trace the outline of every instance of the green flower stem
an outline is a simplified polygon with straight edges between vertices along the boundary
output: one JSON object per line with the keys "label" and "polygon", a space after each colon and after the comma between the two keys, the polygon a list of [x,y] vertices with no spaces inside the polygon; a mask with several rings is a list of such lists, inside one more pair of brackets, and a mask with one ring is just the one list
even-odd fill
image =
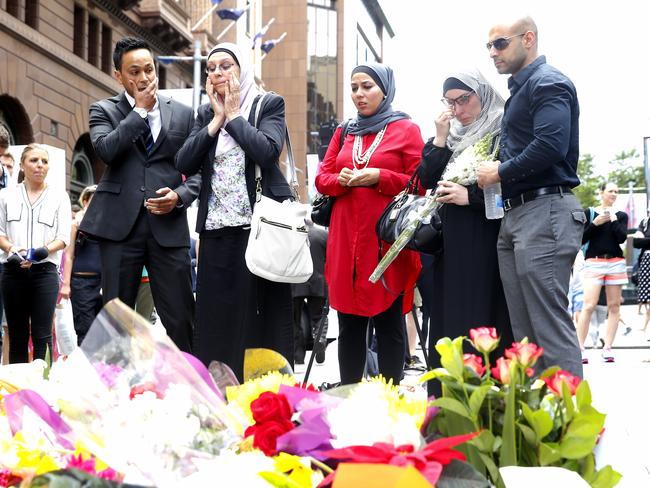
{"label": "green flower stem", "polygon": [[332,473],[333,471],[334,470],[324,463],[312,457],[310,457],[310,462],[313,464],[325,473],[328,474]]}
{"label": "green flower stem", "polygon": [[409,223],[400,234],[383,257],[369,278],[369,282],[376,283],[381,277],[390,264],[396,259],[399,254],[413,237],[416,231],[421,224],[422,220],[426,219],[439,205],[437,201],[437,197],[434,193],[430,198],[428,203],[421,207],[418,217]]}

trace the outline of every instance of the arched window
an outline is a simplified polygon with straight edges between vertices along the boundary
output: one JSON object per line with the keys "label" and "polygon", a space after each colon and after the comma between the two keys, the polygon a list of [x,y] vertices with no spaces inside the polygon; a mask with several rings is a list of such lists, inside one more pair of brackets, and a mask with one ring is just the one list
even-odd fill
{"label": "arched window", "polygon": [[85,144],[83,135],[76,143],[72,158],[71,174],[69,192],[71,202],[76,203],[82,190],[86,187],[95,183],[94,179],[93,166]]}
{"label": "arched window", "polygon": [[28,116],[23,106],[19,100],[6,94],[0,94],[0,124],[6,128],[10,136],[10,145],[17,145],[28,144],[34,141],[32,127]]}

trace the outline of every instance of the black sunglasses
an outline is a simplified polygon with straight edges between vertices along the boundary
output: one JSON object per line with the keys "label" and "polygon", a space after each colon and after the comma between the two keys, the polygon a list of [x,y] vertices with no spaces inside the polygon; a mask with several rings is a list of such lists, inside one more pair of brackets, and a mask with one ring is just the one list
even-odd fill
{"label": "black sunglasses", "polygon": [[490,50],[493,46],[497,50],[501,51],[505,49],[510,45],[511,39],[517,37],[525,35],[527,33],[523,33],[505,37],[501,37],[494,40],[486,43],[487,50]]}

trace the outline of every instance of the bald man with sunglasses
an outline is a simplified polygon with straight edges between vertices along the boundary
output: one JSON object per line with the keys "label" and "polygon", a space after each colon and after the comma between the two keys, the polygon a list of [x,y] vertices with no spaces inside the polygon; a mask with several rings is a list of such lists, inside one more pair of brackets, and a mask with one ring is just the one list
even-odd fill
{"label": "bald man with sunglasses", "polygon": [[507,24],[499,24],[491,28],[486,46],[498,72],[511,75],[508,81],[510,96],[505,106],[499,161],[482,163],[478,171],[478,183],[483,187],[501,182],[505,214],[502,221],[497,246],[500,270],[515,339],[526,338],[544,348],[544,355],[538,363],[542,369],[555,365],[582,377],[581,355],[575,328],[569,315],[567,294],[572,264],[580,246],[586,216],[571,189],[580,184],[576,173],[579,154],[579,137],[578,126],[579,108],[575,86],[563,73],[546,63],[545,56],[538,56],[538,30],[532,18],[526,17]]}

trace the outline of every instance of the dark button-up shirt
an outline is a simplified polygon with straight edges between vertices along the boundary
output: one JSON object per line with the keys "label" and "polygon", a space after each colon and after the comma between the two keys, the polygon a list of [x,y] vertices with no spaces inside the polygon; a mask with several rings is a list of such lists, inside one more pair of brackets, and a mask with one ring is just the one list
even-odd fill
{"label": "dark button-up shirt", "polygon": [[562,73],[546,63],[545,56],[540,56],[532,63],[510,78],[508,84],[511,95],[506,103],[502,126],[502,132],[499,173],[501,179],[503,198],[509,198],[517,196],[524,192],[543,187],[561,185],[572,187],[579,185],[579,179],[576,174],[579,155],[579,129],[578,125],[579,109],[576,90],[572,82]]}

